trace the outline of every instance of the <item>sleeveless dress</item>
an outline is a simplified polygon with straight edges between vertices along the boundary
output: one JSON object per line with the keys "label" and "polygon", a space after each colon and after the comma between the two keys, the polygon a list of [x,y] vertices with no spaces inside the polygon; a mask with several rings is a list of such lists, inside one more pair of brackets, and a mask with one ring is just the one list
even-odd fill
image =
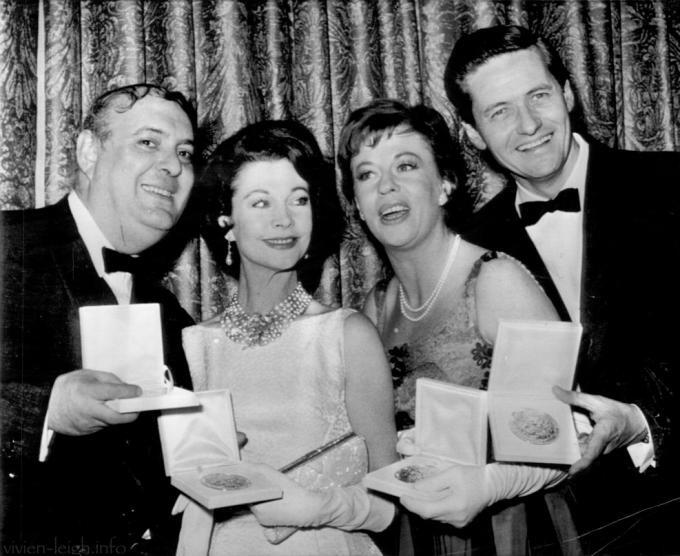
{"label": "sleeveless dress", "polygon": [[[246,347],[229,340],[220,326],[196,325],[183,330],[184,347],[196,391],[227,388],[231,391],[237,429],[247,434],[248,442],[241,451],[242,460],[265,463],[279,468],[327,442],[351,430],[345,403],[345,379],[343,335],[344,320],[354,311],[348,309],[339,309],[324,314],[304,316],[292,322],[278,339],[264,346]],[[279,544],[271,544],[265,539],[263,528],[248,510],[225,509],[216,513],[210,555],[288,555],[292,556],[343,555],[381,555],[367,534],[330,528],[301,529]],[[340,468],[366,469],[368,455],[363,451],[336,463]]]}
{"label": "sleeveless dress", "polygon": [[[490,251],[483,254],[473,265],[464,285],[462,297],[452,306],[446,317],[430,326],[420,327],[418,335],[405,344],[386,347],[392,373],[395,403],[395,418],[398,430],[412,428],[415,422],[416,378],[425,377],[486,390],[494,347],[480,335],[477,325],[476,282],[483,263],[496,258],[511,259],[524,268],[522,264],[504,253]],[[461,530],[448,525],[422,519],[414,514],[409,515],[416,555],[480,554],[519,555],[527,553],[527,521],[526,500],[542,498],[541,494],[531,497],[501,502],[488,509],[470,525]],[[558,539],[575,536],[575,527],[561,494],[551,493],[551,500],[547,501]],[[384,302],[388,280],[383,280],[376,285],[377,330],[383,337],[385,328]],[[546,543],[556,543],[554,536],[549,535]],[[546,515],[542,525],[550,526],[550,519]],[[542,500],[537,500],[542,507],[538,512],[546,514]]]}
{"label": "sleeveless dress", "polygon": [[[389,347],[387,353],[391,368],[395,401],[395,417],[398,431],[413,427],[415,422],[415,387],[417,378],[430,378],[478,389],[486,389],[491,362],[492,346],[481,337],[476,324],[475,284],[483,261],[496,256],[495,254],[488,254],[476,261],[466,280],[462,299],[452,307],[446,318],[431,327],[425,326],[420,328],[420,334],[407,344]],[[384,298],[388,281],[381,281],[376,288],[376,304],[378,311],[377,328],[382,336],[384,331]]]}

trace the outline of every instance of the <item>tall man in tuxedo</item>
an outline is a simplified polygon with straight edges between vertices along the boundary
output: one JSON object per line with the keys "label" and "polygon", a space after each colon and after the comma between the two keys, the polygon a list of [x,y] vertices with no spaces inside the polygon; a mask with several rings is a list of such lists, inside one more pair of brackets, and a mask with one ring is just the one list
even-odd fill
{"label": "tall man in tuxedo", "polygon": [[[585,502],[578,506],[586,527],[596,524],[590,517],[604,520],[658,501],[648,488],[674,457],[673,442],[669,442],[673,408],[675,354],[672,348],[670,318],[678,308],[676,287],[668,270],[678,252],[678,181],[680,177],[680,153],[645,153],[611,150],[572,132],[571,115],[575,100],[566,69],[549,43],[518,26],[501,26],[482,29],[460,39],[453,49],[445,74],[446,92],[460,115],[466,135],[475,147],[492,155],[493,162],[510,177],[508,185],[474,215],[464,234],[470,241],[508,253],[523,262],[539,281],[564,320],[580,321],[584,330],[576,379],[583,392],[556,391],[557,397],[588,413],[595,424],[587,450],[570,471],[582,477],[572,482]],[[656,494],[671,498],[664,480]],[[650,464],[658,465],[658,470],[646,469]]]}
{"label": "tall man in tuxedo", "polygon": [[1,393],[3,548],[23,544],[31,550],[52,550],[58,553],[148,553],[153,549],[168,554],[158,543],[173,540],[164,536],[172,494],[164,474],[154,414],[121,414],[107,407],[106,400],[139,396],[139,387],[123,383],[113,374],[81,368],[78,310],[82,306],[137,302],[157,303],[161,305],[165,358],[178,384],[191,385],[181,345],[181,329],[193,322],[171,293],[134,271],[144,257],[132,258],[160,242],[178,221],[186,206],[194,182],[193,159],[195,121],[193,108],[182,95],[154,85],[136,84],[111,91],[96,99],[77,139],[78,176],[75,190],[57,204],[46,208],[2,213],[2,326]]}

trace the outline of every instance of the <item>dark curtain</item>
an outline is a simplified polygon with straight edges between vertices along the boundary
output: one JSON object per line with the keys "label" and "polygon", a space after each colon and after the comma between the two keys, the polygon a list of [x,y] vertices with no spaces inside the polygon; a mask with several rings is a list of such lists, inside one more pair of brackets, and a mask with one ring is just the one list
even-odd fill
{"label": "dark curtain", "polygon": [[[326,153],[333,155],[340,129],[350,111],[377,97],[395,97],[409,103],[427,103],[444,113],[459,144],[467,169],[466,190],[478,206],[503,187],[502,179],[487,168],[463,138],[455,114],[445,97],[441,75],[455,39],[474,29],[500,23],[519,23],[548,37],[565,59],[581,103],[585,131],[602,142],[634,150],[680,150],[680,1],[555,0],[239,0],[0,0],[0,207],[16,209],[54,203],[69,191],[74,182],[74,138],[92,98],[112,87],[136,81],[158,82],[182,91],[197,104],[204,154],[243,125],[263,118],[297,118],[312,129]],[[341,251],[328,262],[317,297],[326,302],[357,306],[384,270],[349,209],[349,227]],[[221,309],[225,285],[202,240],[194,237],[166,278],[184,305],[197,319],[207,318]],[[640,184],[641,194],[653,195],[655,184]]]}

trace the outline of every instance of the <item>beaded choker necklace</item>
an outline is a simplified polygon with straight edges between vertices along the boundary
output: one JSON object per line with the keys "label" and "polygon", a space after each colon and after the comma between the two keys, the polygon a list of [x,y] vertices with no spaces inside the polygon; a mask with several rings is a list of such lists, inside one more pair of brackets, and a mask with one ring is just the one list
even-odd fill
{"label": "beaded choker necklace", "polygon": [[238,300],[238,292],[232,296],[227,307],[220,320],[221,325],[227,337],[237,343],[242,344],[246,347],[263,346],[272,342],[281,336],[284,330],[307,309],[312,297],[299,283],[289,296],[265,314],[256,313],[252,314],[245,313]]}

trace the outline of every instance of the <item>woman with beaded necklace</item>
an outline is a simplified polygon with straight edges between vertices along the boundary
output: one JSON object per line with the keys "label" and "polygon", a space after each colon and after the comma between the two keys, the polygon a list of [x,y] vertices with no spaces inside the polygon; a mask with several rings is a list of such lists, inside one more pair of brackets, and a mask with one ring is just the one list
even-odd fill
{"label": "woman with beaded necklace", "polygon": [[[324,159],[311,132],[295,121],[265,121],[245,127],[215,149],[200,182],[211,195],[207,219],[230,271],[237,269],[238,287],[221,316],[184,330],[184,345],[196,390],[228,388],[232,395],[236,425],[249,439],[242,451],[243,461],[265,464],[257,468],[284,491],[283,499],[251,505],[249,511],[217,514],[209,554],[380,554],[368,535],[358,530],[380,531],[387,527],[394,516],[393,504],[369,493],[360,485],[305,489],[275,470],[316,448],[352,430],[366,440],[357,450],[338,451],[337,460],[329,462],[331,472],[362,471],[369,461],[371,470],[393,462],[397,456],[388,365],[376,330],[364,315],[348,309],[332,309],[313,300],[308,292],[318,284],[323,260],[338,247],[340,219],[332,166]],[[262,525],[302,527],[278,545],[267,541]],[[179,551],[195,556],[197,530],[182,530]]]}
{"label": "woman with beaded necklace", "polygon": [[[392,369],[397,427],[400,431],[414,426],[416,378],[427,377],[485,390],[499,318],[557,320],[557,315],[547,297],[526,269],[513,259],[466,242],[450,228],[453,220],[464,211],[464,199],[456,194],[456,150],[444,118],[436,111],[424,106],[408,107],[398,101],[381,99],[353,112],[340,135],[338,158],[345,196],[358,210],[358,216],[394,274],[390,279],[380,281],[368,294],[363,311],[377,327],[387,351]],[[488,520],[477,520],[463,529],[478,513],[498,500],[528,494],[561,481],[566,474],[556,469],[492,464],[479,467],[456,466],[447,477],[431,479],[446,486],[441,499],[431,504],[402,496],[402,504],[430,521],[411,516],[413,541],[418,554],[524,554],[526,547],[523,507],[519,504],[504,510],[492,508],[493,536]],[[416,450],[407,433],[397,447],[408,456]]]}

